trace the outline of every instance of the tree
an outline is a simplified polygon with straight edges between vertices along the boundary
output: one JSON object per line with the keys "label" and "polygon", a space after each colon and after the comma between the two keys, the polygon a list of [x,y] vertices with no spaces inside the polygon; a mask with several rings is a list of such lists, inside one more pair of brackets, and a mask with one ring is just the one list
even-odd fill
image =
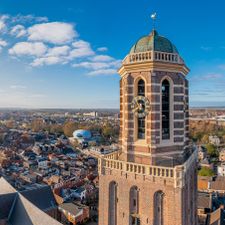
{"label": "tree", "polygon": [[198,142],[202,139],[203,135],[203,133],[199,131],[191,131],[190,135],[193,140],[193,141]]}
{"label": "tree", "polygon": [[48,132],[53,133],[57,133],[61,134],[64,133],[63,128],[63,126],[59,124],[53,124],[49,125],[46,129]]}
{"label": "tree", "polygon": [[201,176],[207,176],[211,177],[215,175],[212,169],[211,169],[207,167],[203,167],[199,170],[198,175]]}
{"label": "tree", "polygon": [[32,131],[37,132],[42,131],[44,129],[45,125],[44,121],[42,120],[44,119],[38,118],[37,118],[33,120],[31,124],[31,127]]}
{"label": "tree", "polygon": [[201,143],[203,144],[207,144],[209,141],[209,135],[205,134],[201,139]]}
{"label": "tree", "polygon": [[225,143],[225,133],[222,138],[223,143]]}
{"label": "tree", "polygon": [[103,128],[102,132],[105,137],[110,138],[108,137],[113,136],[114,133],[113,128],[111,124],[107,123]]}
{"label": "tree", "polygon": [[15,128],[15,121],[12,119],[8,120],[7,120],[5,124],[6,127],[10,129]]}
{"label": "tree", "polygon": [[210,143],[206,145],[207,152],[210,156],[211,157],[216,157],[216,159],[219,155],[219,153],[215,145],[214,145]]}
{"label": "tree", "polygon": [[75,122],[71,121],[67,121],[67,123],[66,121],[63,127],[63,131],[65,135],[65,136],[69,137],[72,137],[74,131],[78,129],[78,124]]}
{"label": "tree", "polygon": [[203,144],[207,138],[203,136],[206,135],[215,135],[219,137],[224,139],[223,137],[225,134],[225,125],[215,124],[210,121],[202,120],[197,121],[195,120],[191,120],[190,123],[190,137],[196,142],[200,142],[200,140]]}

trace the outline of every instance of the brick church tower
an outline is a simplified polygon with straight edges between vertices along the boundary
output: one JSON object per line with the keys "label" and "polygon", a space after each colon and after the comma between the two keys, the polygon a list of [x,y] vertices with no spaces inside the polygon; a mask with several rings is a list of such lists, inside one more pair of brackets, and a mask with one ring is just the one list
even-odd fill
{"label": "brick church tower", "polygon": [[197,225],[196,209],[197,189],[197,179],[196,170],[197,154],[189,141],[189,128],[188,83],[186,76],[189,70],[173,44],[166,38],[158,34],[155,29],[148,35],[143,37],[137,41],[123,61],[119,73],[121,77],[120,84],[120,140],[121,148],[119,152],[107,155],[99,159],[99,225]]}

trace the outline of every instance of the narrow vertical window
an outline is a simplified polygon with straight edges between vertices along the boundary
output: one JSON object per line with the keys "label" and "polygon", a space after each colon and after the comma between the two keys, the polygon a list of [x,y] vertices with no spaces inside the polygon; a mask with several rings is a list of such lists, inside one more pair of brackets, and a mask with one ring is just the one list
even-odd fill
{"label": "narrow vertical window", "polygon": [[163,222],[163,203],[164,193],[161,191],[159,191],[154,194],[154,223],[152,224],[157,225],[161,225],[165,224]]}
{"label": "narrow vertical window", "polygon": [[130,202],[129,200],[130,204],[130,225],[140,225],[139,212],[139,191],[137,187],[135,186],[133,186],[130,190]]}
{"label": "narrow vertical window", "polygon": [[[137,124],[138,126],[138,139],[145,139],[145,117],[141,118],[138,118]],[[143,79],[141,79],[138,81],[137,94],[139,96],[145,96],[145,83]]]}
{"label": "narrow vertical window", "polygon": [[144,80],[140,79],[138,83],[138,96],[145,96],[145,84]]}
{"label": "narrow vertical window", "polygon": [[117,185],[113,180],[109,185],[109,217],[108,217],[109,219],[108,224],[111,225],[117,225]]}
{"label": "narrow vertical window", "polygon": [[145,139],[145,117],[143,118],[138,118],[138,139]]}
{"label": "narrow vertical window", "polygon": [[161,123],[162,129],[162,138],[163,140],[167,140],[170,139],[170,85],[168,80],[164,80],[162,83],[162,88],[161,93],[162,91],[162,97],[161,102],[162,100],[161,112],[162,124]]}

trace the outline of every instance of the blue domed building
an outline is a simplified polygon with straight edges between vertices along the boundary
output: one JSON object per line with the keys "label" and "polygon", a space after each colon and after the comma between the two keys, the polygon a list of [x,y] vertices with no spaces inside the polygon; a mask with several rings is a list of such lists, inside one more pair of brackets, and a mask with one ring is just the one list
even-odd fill
{"label": "blue domed building", "polygon": [[92,135],[90,131],[88,130],[77,130],[73,132],[73,137],[76,139],[88,140],[87,141],[91,139]]}

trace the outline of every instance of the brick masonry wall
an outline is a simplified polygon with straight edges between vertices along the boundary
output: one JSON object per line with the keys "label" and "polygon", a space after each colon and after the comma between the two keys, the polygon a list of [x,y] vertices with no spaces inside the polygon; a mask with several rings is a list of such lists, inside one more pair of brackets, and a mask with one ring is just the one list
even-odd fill
{"label": "brick masonry wall", "polygon": [[[153,71],[132,72],[126,74],[121,78],[120,85],[120,141],[122,152],[119,159],[121,160],[145,164],[155,164],[163,155],[175,158],[182,155],[183,151],[188,151],[189,139],[189,114],[188,81],[182,73],[159,71],[155,70]],[[155,205],[154,202],[154,196],[156,192],[160,191],[164,193],[163,198],[163,225],[197,225],[196,214],[197,185],[196,164],[194,161],[186,170],[182,178],[183,185],[182,188],[175,186],[173,178],[164,178],[133,174],[117,170],[103,169],[99,177],[99,225],[130,225],[130,189],[134,186],[138,188],[139,204],[139,214],[142,225],[153,225]],[[136,143],[135,121],[136,119],[131,109],[131,103],[136,94],[136,81],[139,77],[145,80],[146,97],[148,98],[151,104],[151,110],[146,119],[146,143]],[[172,87],[170,92],[171,96],[171,138],[167,144],[162,143],[161,136],[161,83],[164,78],[170,79]],[[111,208],[116,209],[116,217],[117,223],[109,223],[109,203],[111,204]],[[117,197],[114,193],[109,194],[109,184],[115,181]],[[112,202],[115,198],[116,207],[113,207]]]}
{"label": "brick masonry wall", "polygon": [[[128,160],[139,163],[150,163],[152,162],[150,154],[164,153],[168,153],[172,151],[182,151],[188,143],[189,132],[188,131],[188,82],[183,74],[159,71],[150,72],[136,72],[125,75],[120,82],[120,109],[121,121],[120,126],[121,130],[120,141],[124,157]],[[130,106],[132,101],[135,96],[135,81],[139,76],[146,81],[146,97],[150,100],[151,106],[151,110],[146,119],[147,120],[146,127],[146,141],[147,147],[132,145],[136,141],[135,132],[135,122],[136,118],[133,113]],[[161,146],[160,130],[161,126],[160,122],[161,116],[160,112],[161,108],[160,101],[161,83],[164,78],[166,78],[172,81],[171,85],[174,85],[171,94],[173,94],[172,99],[174,102],[171,112],[173,116],[171,121],[173,129],[170,133],[173,137],[171,145],[165,147]],[[185,112],[185,106],[184,99],[187,103],[186,110]],[[141,153],[149,153],[149,157],[145,154],[141,155]],[[135,151],[139,153],[138,155],[134,155]]]}
{"label": "brick masonry wall", "polygon": [[161,191],[164,193],[163,202],[163,217],[164,225],[196,225],[196,190],[197,190],[195,177],[196,165],[191,165],[185,177],[185,186],[182,188],[175,188],[173,178],[167,178],[153,177],[131,174],[115,170],[106,170],[104,175],[100,175],[99,183],[100,187],[99,200],[99,225],[108,225],[109,205],[109,198],[114,197],[109,195],[109,184],[113,181],[117,183],[117,225],[129,225],[130,214],[129,199],[130,189],[135,186],[139,189],[139,212],[141,223],[143,225],[152,225],[154,216],[154,195],[157,191]]}

